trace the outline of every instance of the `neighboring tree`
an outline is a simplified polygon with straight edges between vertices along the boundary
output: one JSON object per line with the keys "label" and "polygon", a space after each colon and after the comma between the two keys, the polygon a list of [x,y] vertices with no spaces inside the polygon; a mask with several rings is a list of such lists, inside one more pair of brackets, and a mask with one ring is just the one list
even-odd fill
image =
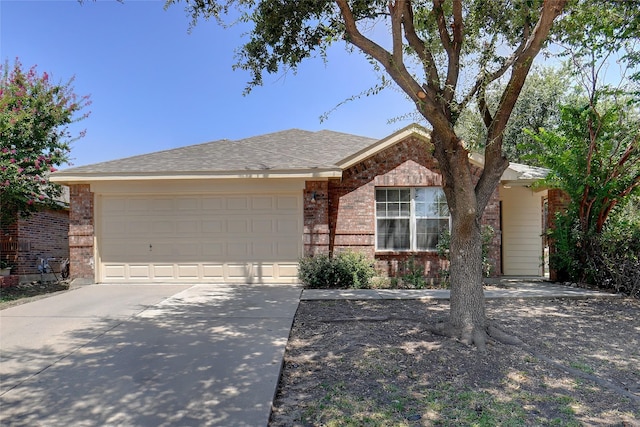
{"label": "neighboring tree", "polygon": [[561,122],[558,131],[541,130],[539,134],[532,136],[537,143],[544,148],[544,153],[538,158],[551,170],[545,181],[546,186],[563,190],[569,197],[574,206],[581,233],[601,233],[609,214],[618,206],[624,205],[636,191],[640,191],[640,112],[638,108],[640,100],[619,99],[601,94],[592,98],[583,104],[562,107]]}
{"label": "neighboring tree", "polygon": [[[503,135],[511,114],[535,59],[547,40],[554,23],[568,3],[574,11],[590,0],[526,0],[518,1],[496,0],[434,0],[430,1],[392,0],[167,0],[166,6],[183,2],[194,25],[201,18],[220,19],[234,4],[242,12],[240,20],[254,25],[249,34],[249,40],[238,52],[238,68],[252,72],[249,88],[262,84],[264,72],[275,73],[282,69],[295,70],[302,61],[316,53],[324,55],[329,44],[342,41],[362,52],[391,78],[415,105],[417,112],[432,125],[431,139],[443,178],[444,189],[452,220],[450,255],[451,305],[449,321],[438,330],[483,348],[488,335],[500,335],[487,321],[482,283],[482,256],[481,217],[509,162],[503,152]],[[467,150],[454,127],[461,113],[472,100],[478,106],[486,132],[484,147],[485,164],[480,178],[474,176]],[[486,101],[488,87],[502,77],[506,83],[495,108],[491,108]],[[387,25],[384,35],[371,30],[377,24]],[[314,95],[312,87],[306,95],[308,99]],[[581,27],[567,29],[582,32]]]}
{"label": "neighboring tree", "polygon": [[83,136],[84,132],[74,137],[68,129],[69,125],[85,118],[88,114],[78,115],[89,103],[88,97],[78,97],[73,93],[72,80],[64,84],[51,82],[50,76],[45,72],[39,74],[35,66],[25,71],[17,59],[11,68],[7,61],[4,66],[0,65],[0,205],[1,213],[0,220],[5,224],[15,219],[17,214],[26,215],[43,206],[54,205],[61,193],[61,186],[48,182],[48,175],[69,160],[70,144],[74,140]]}
{"label": "neighboring tree", "polygon": [[[511,117],[504,132],[503,145],[503,152],[510,161],[540,166],[536,154],[542,154],[542,146],[533,143],[532,136],[525,129],[537,134],[540,129],[552,130],[558,127],[560,119],[560,106],[568,103],[573,93],[572,87],[575,83],[571,81],[569,72],[566,67],[557,68],[549,67],[536,67],[531,72],[514,107]],[[475,105],[471,105],[461,115],[456,126],[457,133],[471,148],[478,151],[484,149],[482,145],[486,140],[486,128]],[[487,90],[487,102],[491,108],[495,109],[505,88],[505,83]]]}
{"label": "neighboring tree", "polygon": [[[640,294],[640,261],[638,253],[640,246],[640,224],[637,215],[630,215],[627,205],[640,197],[640,61],[638,39],[640,35],[640,2],[634,1],[619,2],[604,0],[602,4],[589,4],[574,13],[567,22],[562,22],[560,32],[569,42],[563,53],[571,65],[572,75],[582,96],[562,108],[560,126],[555,130],[543,129],[536,135],[532,135],[536,146],[545,148],[538,159],[551,170],[545,185],[563,190],[571,199],[566,213],[557,217],[550,236],[553,243],[551,262],[561,278],[589,282],[594,285],[634,295]],[[575,28],[585,28],[585,32],[570,32],[569,22]]]}

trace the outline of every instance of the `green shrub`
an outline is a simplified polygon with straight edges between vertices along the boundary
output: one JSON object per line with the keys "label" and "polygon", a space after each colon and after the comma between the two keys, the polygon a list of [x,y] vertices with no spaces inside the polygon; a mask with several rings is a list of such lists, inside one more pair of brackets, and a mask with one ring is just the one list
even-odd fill
{"label": "green shrub", "polygon": [[570,213],[556,217],[556,227],[549,232],[555,249],[550,258],[550,266],[556,270],[560,281],[570,281],[587,283],[602,289],[623,293],[640,298],[640,215],[633,204],[630,209],[620,211],[608,219],[602,233],[582,233],[577,223],[576,216]]}
{"label": "green shrub", "polygon": [[413,255],[407,261],[403,268],[403,273],[401,277],[403,282],[413,288],[418,289],[424,289],[427,285],[425,278],[424,266],[419,261],[418,263]]}
{"label": "green shrub", "polygon": [[305,287],[322,289],[331,288],[347,288],[356,289],[369,287],[369,283],[376,273],[373,265],[373,261],[361,253],[352,251],[344,251],[332,257],[322,254],[311,257],[305,257],[300,259],[298,276]]}
{"label": "green shrub", "polygon": [[581,267],[580,252],[583,245],[580,235],[578,222],[574,215],[557,213],[555,219],[555,226],[548,231],[548,236],[553,246],[553,250],[549,255],[549,262],[550,268],[556,270],[558,281],[579,281],[582,275],[583,268]]}

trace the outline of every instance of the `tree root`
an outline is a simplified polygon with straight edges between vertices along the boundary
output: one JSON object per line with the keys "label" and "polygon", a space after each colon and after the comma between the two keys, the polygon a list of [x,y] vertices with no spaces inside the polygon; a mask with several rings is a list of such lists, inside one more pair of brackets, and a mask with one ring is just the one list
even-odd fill
{"label": "tree root", "polygon": [[491,322],[484,328],[479,327],[457,328],[447,321],[438,323],[434,325],[430,325],[427,329],[431,332],[437,335],[456,339],[467,345],[475,345],[481,351],[485,351],[487,343],[490,339],[504,344],[511,345],[520,346],[524,343],[517,337],[507,333]]}

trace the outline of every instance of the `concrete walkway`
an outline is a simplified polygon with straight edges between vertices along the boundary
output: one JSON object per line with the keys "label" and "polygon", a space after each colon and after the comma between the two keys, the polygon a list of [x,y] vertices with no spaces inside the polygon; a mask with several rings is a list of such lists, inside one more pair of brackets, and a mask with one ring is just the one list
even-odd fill
{"label": "concrete walkway", "polygon": [[[619,297],[621,295],[567,286],[547,282],[541,279],[529,279],[515,278],[513,279],[502,279],[497,284],[501,289],[493,288],[485,290],[485,299],[522,298],[586,298]],[[449,290],[441,289],[408,290],[404,289],[364,289],[358,290],[320,289],[304,289],[300,300],[335,300],[339,299],[360,300],[391,299],[424,299],[447,300],[451,297]]]}

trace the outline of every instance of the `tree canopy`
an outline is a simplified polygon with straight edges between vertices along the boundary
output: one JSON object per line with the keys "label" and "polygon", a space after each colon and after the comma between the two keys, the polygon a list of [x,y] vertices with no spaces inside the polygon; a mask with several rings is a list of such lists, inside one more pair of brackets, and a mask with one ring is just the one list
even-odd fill
{"label": "tree canopy", "polygon": [[40,74],[35,66],[23,71],[22,64],[17,59],[12,67],[6,63],[0,67],[0,197],[3,222],[14,219],[16,213],[27,214],[46,204],[54,204],[61,193],[61,187],[48,182],[48,175],[69,160],[70,142],[83,136],[84,132],[76,136],[72,135],[68,126],[86,117],[89,113],[78,115],[90,103],[87,96],[78,97],[73,91],[71,80],[66,83],[54,83],[47,72]]}

